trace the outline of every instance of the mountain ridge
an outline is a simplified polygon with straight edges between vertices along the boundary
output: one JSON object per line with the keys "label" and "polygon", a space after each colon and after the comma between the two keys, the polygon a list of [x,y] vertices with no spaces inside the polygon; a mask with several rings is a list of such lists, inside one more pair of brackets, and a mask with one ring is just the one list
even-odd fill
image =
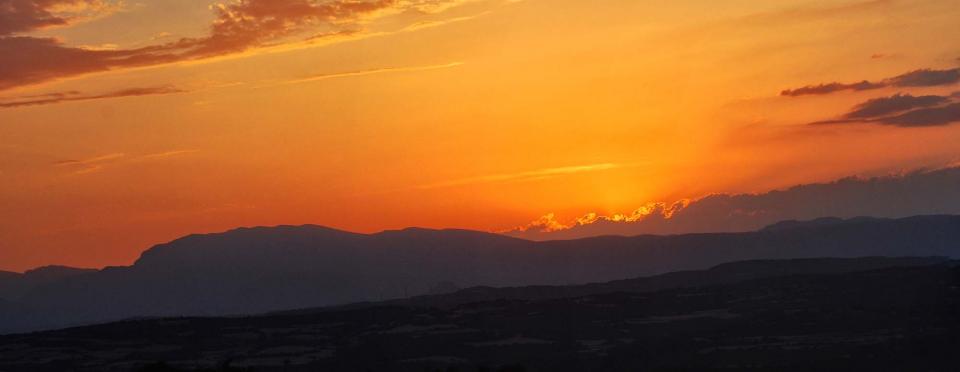
{"label": "mountain ridge", "polygon": [[35,311],[0,320],[0,332],[34,330],[144,316],[198,315],[203,316],[251,314],[292,309],[394,299],[428,293],[445,281],[460,287],[491,286],[564,285],[609,281],[676,271],[705,269],[726,262],[754,259],[779,259],[825,257],[904,256],[931,256],[960,257],[960,216],[939,215],[891,219],[859,219],[832,224],[794,223],[793,227],[742,233],[713,233],[677,235],[605,236],[570,240],[535,242],[489,233],[460,230],[403,229],[371,234],[358,234],[313,225],[235,229],[224,233],[192,235],[149,248],[132,266],[112,267],[43,285],[17,298],[17,304]]}
{"label": "mountain ridge", "polygon": [[360,233],[317,224],[306,224],[294,225],[286,224],[267,226],[259,226],[239,227],[217,232],[189,234],[165,243],[156,244],[143,251],[140,256],[129,265],[119,265],[109,266],[98,269],[77,267],[61,265],[48,265],[40,266],[21,272],[0,270],[0,280],[11,277],[17,277],[29,272],[53,268],[60,268],[69,270],[98,271],[135,266],[142,259],[143,255],[156,249],[175,244],[197,239],[214,238],[237,233],[307,229],[329,232],[359,238],[374,238],[401,234],[407,232],[464,233],[479,236],[494,236],[516,241],[537,242],[580,241],[597,239],[604,240],[616,240],[624,238],[662,237],[679,236],[727,235],[748,234],[755,232],[760,232],[829,225],[854,222],[907,220],[930,217],[949,217],[955,215],[945,214],[933,214],[931,215],[921,215],[899,218],[887,218],[860,216],[849,218],[825,217],[808,220],[784,220],[763,227],[755,231],[739,232],[697,232],[691,233],[657,234],[644,233],[633,235],[626,235],[614,234],[575,238],[571,239],[533,240],[501,233],[467,229],[410,227],[398,229],[390,229],[372,233]]}

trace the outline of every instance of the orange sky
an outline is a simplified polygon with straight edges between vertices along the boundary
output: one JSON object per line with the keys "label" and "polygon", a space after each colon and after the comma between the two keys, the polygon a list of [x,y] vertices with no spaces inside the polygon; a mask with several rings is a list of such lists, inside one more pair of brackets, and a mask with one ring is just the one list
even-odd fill
{"label": "orange sky", "polygon": [[[624,214],[650,201],[671,201],[718,192],[753,192],[856,174],[873,174],[949,163],[960,159],[960,125],[917,127],[870,124],[811,126],[807,123],[839,118],[860,102],[904,91],[893,77],[920,69],[948,70],[958,68],[960,7],[956,0],[907,1],[761,0],[702,1],[572,0],[252,0],[222,3],[193,0],[0,0],[0,4],[20,4],[0,12],[0,269],[19,270],[46,264],[94,266],[129,264],[148,246],[191,233],[218,231],[240,226],[312,223],[365,232],[410,226],[455,227],[497,231],[524,224],[548,212],[569,220],[588,212]],[[854,83],[864,80],[887,82],[873,89],[791,97],[779,95],[782,90],[833,82]],[[948,96],[960,86],[951,83],[911,86],[910,93]]]}

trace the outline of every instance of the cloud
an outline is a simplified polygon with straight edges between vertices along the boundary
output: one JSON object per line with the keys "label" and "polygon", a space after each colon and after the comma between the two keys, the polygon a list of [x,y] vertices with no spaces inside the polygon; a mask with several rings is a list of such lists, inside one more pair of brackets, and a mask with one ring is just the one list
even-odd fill
{"label": "cloud", "polygon": [[537,240],[567,239],[605,235],[629,235],[753,231],[783,220],[808,220],[823,217],[851,218],[861,216],[886,217],[902,217],[927,214],[960,214],[960,168],[955,167],[872,178],[850,177],[827,183],[801,185],[786,189],[757,194],[719,194],[707,196],[693,201],[680,201],[672,203],[651,203],[627,215],[601,216],[592,213],[563,224],[555,215],[547,215],[530,224],[503,233],[508,235]]}
{"label": "cloud", "polygon": [[960,123],[960,103],[953,103],[945,106],[914,110],[893,116],[877,119],[876,122],[882,124],[903,127],[941,126],[956,123]]}
{"label": "cloud", "polygon": [[314,75],[303,78],[290,80],[283,82],[285,84],[290,84],[311,82],[337,78],[361,76],[384,73],[425,71],[450,68],[464,65],[464,62],[454,62],[445,64],[422,66],[400,67],[393,67],[381,68],[353,71]]}
{"label": "cloud", "polygon": [[60,18],[51,10],[57,5],[101,4],[96,0],[0,0],[0,10],[4,4],[32,4],[30,9],[4,12],[0,35],[0,55],[5,56],[0,62],[0,90],[90,73],[126,68],[150,66],[189,61],[194,61],[239,54],[247,51],[297,42],[311,42],[316,39],[344,38],[355,37],[370,18],[407,10],[413,10],[439,4],[459,4],[459,1],[415,0],[336,0],[319,2],[312,0],[242,0],[211,5],[215,17],[206,36],[188,38],[131,49],[94,49],[68,46],[58,39],[15,35],[15,32],[36,29],[48,24],[63,24],[69,22],[70,18]]}
{"label": "cloud", "polygon": [[945,70],[935,70],[927,69],[919,70],[907,73],[887,80],[887,85],[898,87],[924,87],[946,85],[957,83],[960,79],[960,68]]}
{"label": "cloud", "polygon": [[359,1],[342,0],[323,2],[317,2],[309,0],[244,0],[227,5],[221,3],[212,7],[218,15],[211,27],[210,35],[200,38],[185,38],[171,44],[163,45],[158,49],[176,53],[188,58],[208,57],[244,51],[287,36],[319,26],[334,28],[336,32],[349,28],[349,24],[357,20],[361,16],[396,5],[398,0],[381,0]]}
{"label": "cloud", "polygon": [[902,127],[940,126],[960,122],[960,102],[953,102],[957,97],[956,93],[949,96],[928,95],[924,96],[914,96],[907,94],[897,94],[893,96],[871,99],[854,107],[854,109],[839,119],[828,120],[811,123],[813,125],[823,125],[853,123],[870,123]]}
{"label": "cloud", "polygon": [[834,82],[826,84],[812,85],[794,89],[785,90],[780,93],[783,96],[822,95],[845,90],[851,90],[858,91],[876,89],[884,87],[884,85],[877,83],[873,83],[865,80],[858,83],[847,84]]}
{"label": "cloud", "polygon": [[137,160],[152,160],[168,158],[178,156],[189,154],[198,153],[200,150],[173,150],[164,152],[149,154],[140,156]]}
{"label": "cloud", "polygon": [[98,15],[102,15],[118,8],[120,1],[92,0],[0,0],[0,35],[28,32],[49,27],[64,26]]}
{"label": "cloud", "polygon": [[948,85],[960,82],[960,68],[941,70],[926,69],[916,70],[877,82],[871,82],[866,80],[856,83],[841,83],[837,82],[807,86],[799,88],[783,90],[780,95],[792,97],[808,95],[822,95],[846,90],[859,91],[878,89],[888,87],[926,87]]}
{"label": "cloud", "polygon": [[157,87],[128,88],[111,92],[99,94],[86,94],[76,91],[59,92],[36,95],[32,95],[16,97],[4,101],[0,101],[0,108],[14,108],[30,106],[48,105],[66,102],[95,100],[128,97],[152,95],[162,95],[182,93],[187,91],[171,86],[161,86]]}
{"label": "cloud", "polygon": [[100,171],[110,165],[125,164],[147,161],[155,161],[199,152],[199,150],[174,150],[156,153],[151,153],[135,156],[130,156],[124,153],[112,153],[85,159],[73,160],[64,160],[53,163],[58,167],[67,167],[73,169],[72,174],[79,175],[92,173]]}
{"label": "cloud", "polygon": [[419,189],[430,189],[461,186],[476,184],[523,181],[544,179],[587,172],[592,172],[615,169],[624,167],[625,165],[609,163],[596,164],[542,169],[538,170],[514,173],[498,174],[460,179],[418,186]]}
{"label": "cloud", "polygon": [[408,32],[431,28],[437,27],[454,23],[462,22],[478,18],[493,13],[490,11],[483,12],[467,16],[462,16],[439,20],[432,20],[417,22],[409,25],[400,30],[402,32]]}
{"label": "cloud", "polygon": [[552,212],[526,225],[503,232],[512,235],[535,235],[543,233],[556,233],[560,234],[565,231],[569,231],[581,229],[587,226],[597,226],[611,224],[622,224],[643,222],[648,224],[655,220],[668,220],[676,213],[687,207],[691,203],[686,198],[669,204],[662,202],[650,203],[627,214],[617,214],[606,216],[591,212],[573,220],[568,224],[561,223]]}
{"label": "cloud", "polygon": [[78,175],[91,173],[99,171],[107,164],[118,161],[126,157],[127,155],[123,153],[112,153],[91,158],[78,160],[65,160],[56,162],[55,165],[59,167],[68,167],[73,169],[72,174]]}
{"label": "cloud", "polygon": [[565,230],[571,228],[571,226],[563,224],[557,220],[555,214],[549,213],[526,225],[516,228],[516,231],[521,232],[526,232],[531,231],[547,233],[552,232]]}
{"label": "cloud", "polygon": [[894,96],[871,99],[856,106],[853,111],[847,113],[844,117],[848,119],[856,119],[873,118],[905,111],[917,108],[922,108],[936,106],[949,102],[949,97],[932,95],[918,96],[913,96],[909,94],[895,94]]}
{"label": "cloud", "polygon": [[97,164],[105,162],[111,161],[122,158],[127,155],[123,153],[113,153],[86,159],[78,160],[64,160],[56,162],[55,165],[60,166],[83,166]]}

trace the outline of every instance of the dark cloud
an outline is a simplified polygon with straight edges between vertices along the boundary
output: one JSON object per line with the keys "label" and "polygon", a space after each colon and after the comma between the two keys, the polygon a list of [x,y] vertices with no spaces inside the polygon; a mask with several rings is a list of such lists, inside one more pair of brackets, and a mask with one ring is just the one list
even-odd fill
{"label": "dark cloud", "polygon": [[[400,5],[399,0],[335,0],[322,3],[310,0],[244,0],[214,7],[216,16],[206,37],[185,38],[172,42],[134,49],[120,50],[92,50],[68,46],[55,39],[10,35],[14,32],[31,30],[51,24],[62,24],[68,21],[57,17],[49,11],[54,5],[101,4],[94,0],[0,0],[0,9],[7,8],[2,14],[0,38],[0,80],[0,90],[88,73],[124,68],[155,65],[227,55],[282,42],[305,31],[317,31],[311,38],[323,35],[332,37],[352,33],[360,17],[379,10]],[[404,6],[416,6],[428,0],[410,3],[404,2]]]}
{"label": "dark cloud", "polygon": [[578,219],[569,226],[556,222],[549,225],[535,224],[505,233],[509,235],[537,240],[567,239],[603,235],[626,235],[753,231],[777,222],[787,220],[808,220],[823,217],[851,218],[861,216],[888,217],[901,217],[930,214],[960,214],[960,168],[947,168],[933,171],[920,171],[894,176],[870,178],[851,177],[827,183],[802,185],[766,193],[733,195],[725,194],[712,195],[688,203],[658,204],[656,208],[645,207],[632,214],[633,218],[606,218],[589,215]]}
{"label": "dark cloud", "polygon": [[913,96],[909,94],[896,94],[889,97],[884,97],[872,99],[858,105],[850,112],[844,116],[847,119],[861,119],[874,118],[882,116],[894,114],[918,108],[926,108],[941,105],[949,102],[950,98],[942,96],[931,95],[919,96]]}
{"label": "dark cloud", "polygon": [[46,81],[58,78],[108,70],[119,67],[145,65],[161,62],[162,57],[130,51],[126,52],[112,51],[96,51],[70,47],[52,38],[16,37],[0,38],[0,55],[4,56],[0,61],[0,90]]}
{"label": "dark cloud", "polygon": [[838,82],[815,85],[811,85],[794,89],[788,89],[781,92],[781,96],[786,96],[821,95],[850,90],[855,91],[859,91],[883,88],[888,87],[926,87],[948,85],[960,82],[960,68],[941,70],[923,69],[910,72],[903,74],[877,82],[872,82],[865,80],[858,83],[847,84]]}
{"label": "dark cloud", "polygon": [[902,127],[917,127],[946,125],[960,122],[960,102],[955,102],[955,98],[960,98],[956,92],[948,96],[927,95],[923,96],[914,96],[907,94],[898,94],[888,97],[871,99],[854,107],[853,110],[838,119],[814,122],[810,125],[824,125],[854,123],[869,123]]}
{"label": "dark cloud", "polygon": [[833,83],[807,86],[799,88],[785,90],[781,92],[782,96],[821,95],[846,90],[851,90],[858,91],[882,88],[885,85],[877,83],[873,83],[865,80],[861,82],[849,84],[839,83]]}
{"label": "dark cloud", "polygon": [[360,1],[341,0],[319,3],[309,0],[245,0],[228,5],[220,5],[216,8],[218,15],[211,28],[210,34],[206,37],[182,39],[177,42],[157,47],[160,52],[177,53],[186,58],[208,57],[243,51],[253,47],[262,46],[267,42],[277,40],[309,28],[320,27],[335,28],[346,27],[342,23],[356,20],[359,16],[396,5],[399,0],[382,0]]}
{"label": "dark cloud", "polygon": [[953,103],[945,106],[929,108],[915,110],[893,116],[877,119],[875,122],[886,125],[890,125],[902,127],[912,127],[939,126],[957,123],[960,123],[960,103]]}
{"label": "dark cloud", "polygon": [[173,86],[161,86],[159,87],[131,88],[100,94],[84,94],[75,91],[50,93],[46,94],[17,97],[4,101],[0,101],[0,108],[12,108],[55,104],[64,102],[81,101],[127,97],[153,95],[162,95],[186,92]]}
{"label": "dark cloud", "polygon": [[[86,14],[92,13],[107,7],[108,2],[103,0],[0,0],[0,35],[8,35],[16,33],[27,32],[48,27],[65,25]],[[58,8],[68,8],[73,8],[74,12],[67,12],[57,11]]]}
{"label": "dark cloud", "polygon": [[938,70],[924,69],[911,72],[889,79],[886,83],[891,86],[900,87],[922,87],[946,85],[957,83],[960,79],[960,68],[945,70]]}

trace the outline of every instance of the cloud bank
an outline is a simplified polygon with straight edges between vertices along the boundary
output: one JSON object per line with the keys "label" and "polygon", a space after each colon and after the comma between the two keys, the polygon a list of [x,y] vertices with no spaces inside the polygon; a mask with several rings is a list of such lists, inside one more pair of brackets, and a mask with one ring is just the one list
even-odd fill
{"label": "cloud bank", "polygon": [[508,235],[535,240],[569,239],[605,235],[675,234],[685,233],[753,231],[774,223],[786,220],[806,220],[824,217],[850,218],[860,216],[887,217],[901,217],[926,214],[960,214],[960,168],[948,168],[931,171],[918,171],[902,175],[871,178],[847,178],[828,183],[802,185],[766,193],[733,195],[725,194],[712,195],[693,201],[682,200],[674,203],[652,203],[627,215],[601,216],[591,213],[564,224],[551,213],[528,225],[504,232]]}

